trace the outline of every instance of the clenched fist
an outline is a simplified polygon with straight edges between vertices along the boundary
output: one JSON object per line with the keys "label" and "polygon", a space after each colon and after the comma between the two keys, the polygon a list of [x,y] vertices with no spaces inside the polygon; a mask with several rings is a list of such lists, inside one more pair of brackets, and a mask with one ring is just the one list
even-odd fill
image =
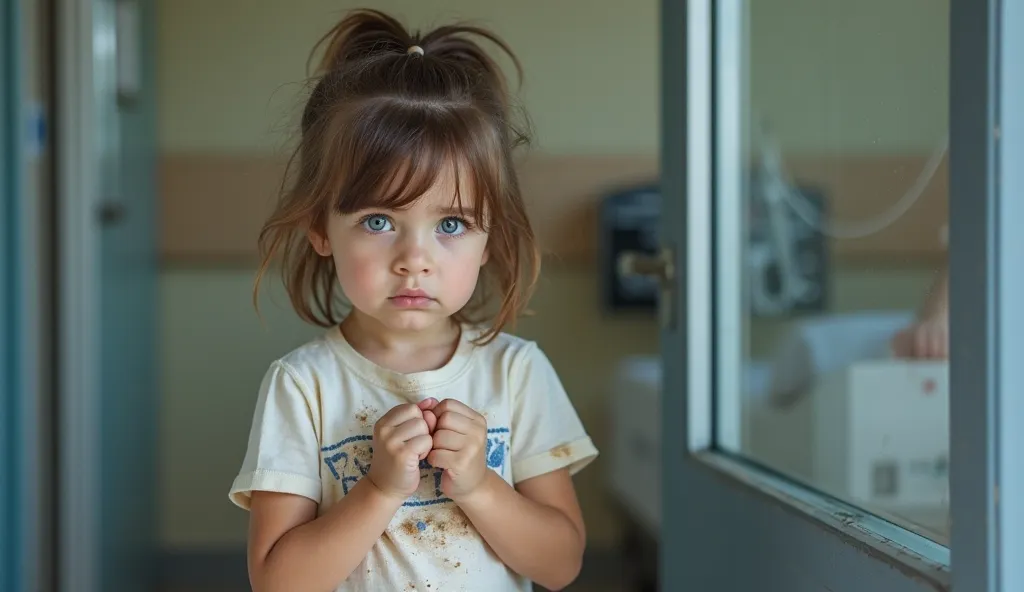
{"label": "clenched fist", "polygon": [[443,493],[456,502],[472,493],[484,480],[487,471],[486,456],[487,425],[484,417],[461,402],[451,399],[446,399],[431,409],[436,418],[437,423],[432,438],[432,448],[426,460],[433,466],[444,470],[441,486]]}
{"label": "clenched fist", "polygon": [[431,435],[438,419],[430,410],[438,404],[435,399],[428,399],[416,404],[405,404],[394,407],[375,423],[373,437],[373,454],[367,478],[384,494],[404,500],[416,491],[420,482],[420,461],[427,457],[433,446]]}

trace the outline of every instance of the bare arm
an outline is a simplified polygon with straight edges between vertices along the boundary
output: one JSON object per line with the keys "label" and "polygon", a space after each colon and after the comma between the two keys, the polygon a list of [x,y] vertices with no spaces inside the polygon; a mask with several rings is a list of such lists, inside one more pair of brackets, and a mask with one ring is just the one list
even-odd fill
{"label": "bare arm", "polygon": [[482,485],[468,497],[457,502],[484,539],[509,568],[550,590],[559,590],[569,585],[577,576],[580,570],[585,543],[585,528],[571,478],[567,470],[563,469],[520,482],[515,490],[496,473],[489,471]]}
{"label": "bare arm", "polygon": [[254,592],[267,592],[289,590],[330,591],[335,589],[362,561],[383,532],[402,503],[402,499],[384,494],[369,479],[363,478],[343,498],[321,517],[316,518],[317,504],[308,498],[286,494],[256,491],[252,495],[248,554],[250,579]]}
{"label": "bare arm", "polygon": [[316,519],[318,504],[306,498],[280,493],[254,492],[250,506],[249,563],[250,579],[255,592],[275,592],[281,590],[332,591],[353,572],[382,534],[401,505],[415,489],[420,480],[419,461],[427,456],[431,446],[430,427],[422,411],[437,404],[435,399],[428,399],[419,403],[395,406],[374,425],[373,447],[374,451],[369,472],[335,505],[322,516]]}
{"label": "bare arm", "polygon": [[940,316],[944,317],[948,315],[949,307],[949,275],[948,266],[942,268],[938,276],[934,282],[927,296],[923,307],[920,312],[920,319],[925,320],[933,319]]}
{"label": "bare arm", "polygon": [[949,345],[948,316],[949,312],[949,274],[948,266],[942,269],[934,281],[914,322],[909,326],[896,333],[891,342],[893,352],[896,357],[916,359],[948,359]]}

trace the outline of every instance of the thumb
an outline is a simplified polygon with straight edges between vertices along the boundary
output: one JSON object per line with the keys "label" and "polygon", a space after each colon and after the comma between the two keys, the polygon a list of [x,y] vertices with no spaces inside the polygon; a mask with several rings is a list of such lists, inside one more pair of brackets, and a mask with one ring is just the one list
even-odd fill
{"label": "thumb", "polygon": [[428,426],[428,432],[432,434],[434,433],[437,422],[437,418],[433,411],[429,410],[423,410],[423,417],[426,422]]}

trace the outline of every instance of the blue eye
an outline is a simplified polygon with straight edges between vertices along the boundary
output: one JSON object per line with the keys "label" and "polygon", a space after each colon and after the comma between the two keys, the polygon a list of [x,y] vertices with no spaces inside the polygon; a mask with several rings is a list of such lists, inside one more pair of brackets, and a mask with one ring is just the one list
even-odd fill
{"label": "blue eye", "polygon": [[392,226],[390,221],[386,216],[380,215],[371,215],[364,218],[361,223],[369,232],[376,233],[385,232],[391,230]]}
{"label": "blue eye", "polygon": [[465,232],[466,226],[464,222],[460,219],[455,217],[448,217],[441,221],[438,226],[440,233],[451,236],[459,235]]}

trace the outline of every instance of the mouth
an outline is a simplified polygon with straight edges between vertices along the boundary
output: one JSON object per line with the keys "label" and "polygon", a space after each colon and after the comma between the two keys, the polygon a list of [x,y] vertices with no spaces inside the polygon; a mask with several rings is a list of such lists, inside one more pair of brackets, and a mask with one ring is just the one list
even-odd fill
{"label": "mouth", "polygon": [[401,308],[410,309],[426,308],[436,301],[422,290],[416,289],[412,290],[404,289],[399,291],[393,296],[388,299],[394,306]]}

